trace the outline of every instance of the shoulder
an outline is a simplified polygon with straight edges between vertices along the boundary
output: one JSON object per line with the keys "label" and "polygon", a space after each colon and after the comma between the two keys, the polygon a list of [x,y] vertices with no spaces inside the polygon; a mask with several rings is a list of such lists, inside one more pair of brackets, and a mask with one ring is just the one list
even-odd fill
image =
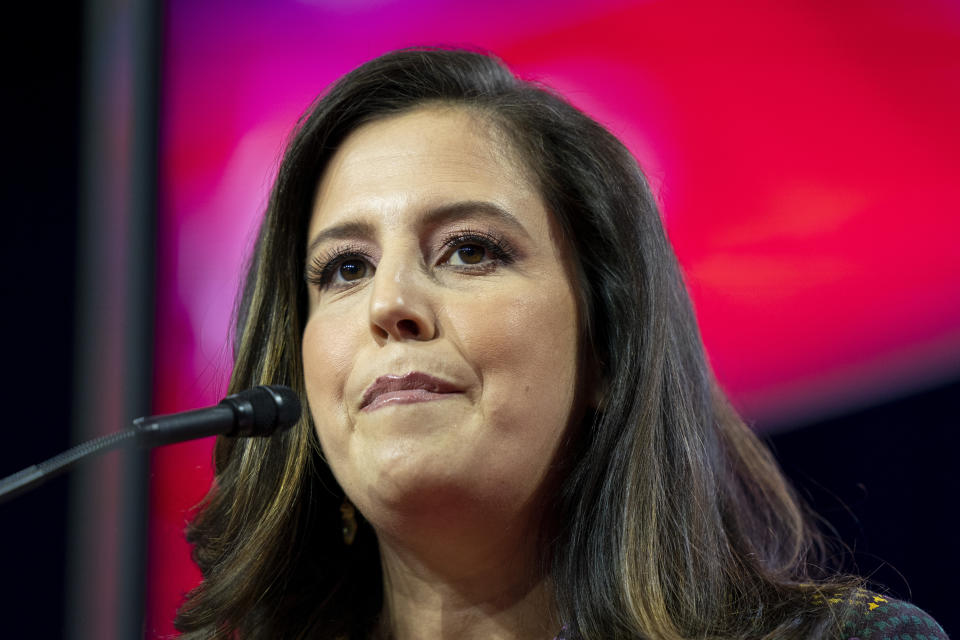
{"label": "shoulder", "polygon": [[837,594],[832,597],[824,595],[825,604],[841,606],[843,611],[843,640],[892,640],[909,638],[913,640],[949,640],[945,632],[933,618],[921,609],[909,603],[862,589],[856,589],[846,594]]}

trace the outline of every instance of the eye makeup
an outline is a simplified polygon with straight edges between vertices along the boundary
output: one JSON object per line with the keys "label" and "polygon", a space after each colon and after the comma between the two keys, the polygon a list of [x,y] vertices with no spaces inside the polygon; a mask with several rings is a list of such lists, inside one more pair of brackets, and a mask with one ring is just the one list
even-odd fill
{"label": "eye makeup", "polygon": [[[455,230],[440,236],[436,257],[432,262],[437,268],[449,268],[465,274],[483,274],[492,272],[501,266],[512,264],[516,260],[517,252],[503,236],[491,230],[481,230],[469,228]],[[349,288],[375,271],[374,262],[365,244],[345,243],[320,252],[312,258],[305,272],[305,282],[321,291],[333,288]]]}

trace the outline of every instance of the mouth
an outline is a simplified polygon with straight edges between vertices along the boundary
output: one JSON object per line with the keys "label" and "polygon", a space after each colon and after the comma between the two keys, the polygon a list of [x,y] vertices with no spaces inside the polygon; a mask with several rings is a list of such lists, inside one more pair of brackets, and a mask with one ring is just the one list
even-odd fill
{"label": "mouth", "polygon": [[412,372],[402,375],[385,375],[378,378],[370,385],[364,393],[361,404],[360,411],[369,412],[387,406],[395,404],[408,404],[431,401],[445,398],[453,394],[462,392],[459,388],[450,383],[421,372]]}

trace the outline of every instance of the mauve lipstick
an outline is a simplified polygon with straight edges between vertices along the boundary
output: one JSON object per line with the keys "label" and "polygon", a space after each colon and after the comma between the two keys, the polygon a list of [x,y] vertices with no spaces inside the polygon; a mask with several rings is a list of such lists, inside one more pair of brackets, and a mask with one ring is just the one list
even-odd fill
{"label": "mauve lipstick", "polygon": [[403,375],[385,375],[378,378],[370,385],[364,393],[361,404],[361,411],[368,412],[392,404],[406,404],[430,401],[442,398],[447,395],[460,392],[459,388],[450,383],[421,372],[411,372]]}

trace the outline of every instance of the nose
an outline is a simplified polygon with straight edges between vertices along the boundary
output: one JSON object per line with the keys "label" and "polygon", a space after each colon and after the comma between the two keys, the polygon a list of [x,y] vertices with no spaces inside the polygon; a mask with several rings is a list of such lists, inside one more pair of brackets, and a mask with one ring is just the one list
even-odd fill
{"label": "nose", "polygon": [[426,275],[418,273],[417,269],[407,268],[402,265],[391,265],[381,261],[374,278],[369,314],[371,331],[378,342],[413,340],[426,341],[436,337],[436,321],[432,300],[428,291],[429,283],[425,282]]}

